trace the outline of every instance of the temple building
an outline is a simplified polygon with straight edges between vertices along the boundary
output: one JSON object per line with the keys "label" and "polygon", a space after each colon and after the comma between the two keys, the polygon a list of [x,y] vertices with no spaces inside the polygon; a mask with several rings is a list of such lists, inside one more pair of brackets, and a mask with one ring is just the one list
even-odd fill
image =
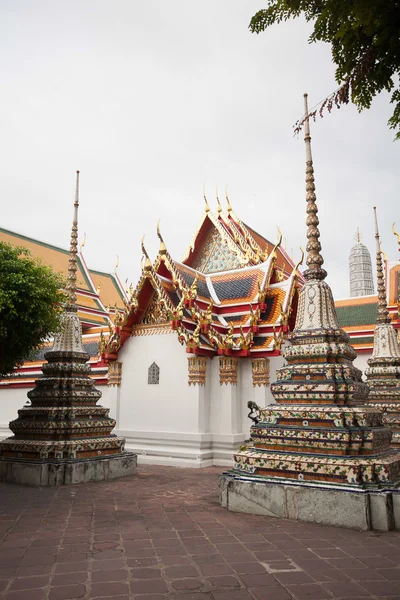
{"label": "temple building", "polygon": [[136,287],[131,289],[124,312],[116,315],[111,336],[102,336],[100,351],[115,382],[115,406],[120,430],[127,440],[128,447],[135,448],[142,461],[192,466],[204,466],[214,464],[230,464],[233,450],[242,444],[248,432],[248,399],[264,406],[272,400],[269,386],[270,378],[281,364],[281,348],[294,323],[299,289],[304,281],[299,269],[302,258],[295,265],[281,245],[282,235],[279,231],[276,243],[269,242],[238,218],[227,199],[227,211],[223,210],[218,200],[218,211],[213,214],[205,198],[205,211],[189,249],[182,262],[171,258],[158,226],[160,245],[155,261],[151,261],[142,242],[142,249],[145,259],[141,277]]}
{"label": "temple building", "polygon": [[362,237],[358,229],[355,237],[356,243],[351,249],[349,260],[350,292],[350,297],[357,297],[361,296],[372,295],[374,291],[372,268],[371,257],[368,249],[361,241]]}
{"label": "temple building", "polygon": [[[385,530],[400,526],[400,454],[390,446],[392,431],[383,425],[381,409],[365,405],[369,388],[362,380],[362,372],[353,365],[356,354],[345,331],[339,325],[331,289],[325,280],[327,273],[323,267],[315,189],[307,99],[305,94],[306,195],[307,207],[307,268],[303,274],[305,281],[300,292],[295,328],[289,335],[290,344],[283,351],[285,363],[277,372],[271,387],[276,403],[263,407],[251,405],[253,422],[250,441],[234,455],[234,469],[220,478],[221,504],[231,510],[294,518],[301,520],[362,529],[375,528]],[[385,312],[385,324],[391,321]]]}

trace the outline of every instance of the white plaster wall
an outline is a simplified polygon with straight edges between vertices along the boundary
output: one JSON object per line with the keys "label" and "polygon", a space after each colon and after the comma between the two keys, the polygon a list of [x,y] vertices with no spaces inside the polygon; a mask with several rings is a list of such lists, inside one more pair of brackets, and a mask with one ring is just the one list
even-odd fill
{"label": "white plaster wall", "polygon": [[22,408],[26,403],[28,399],[27,394],[30,388],[1,388],[0,393],[0,439],[10,436],[12,434],[8,426],[10,422],[18,417],[18,409]]}
{"label": "white plaster wall", "polygon": [[[206,417],[200,418],[202,411],[199,401],[206,400],[199,393],[199,386],[188,386],[188,355],[185,348],[179,344],[176,335],[166,334],[162,335],[140,336],[129,339],[119,354],[119,359],[122,363],[122,380],[120,388],[120,403],[119,430],[126,431],[204,433],[209,430],[208,408]],[[148,369],[154,361],[160,369],[159,385],[148,385]]]}
{"label": "white plaster wall", "polygon": [[355,360],[353,364],[359,369],[363,372],[363,378],[364,382],[366,380],[365,375],[365,371],[368,366],[367,362],[370,357],[371,359],[372,353],[373,352],[369,353],[360,353]]}

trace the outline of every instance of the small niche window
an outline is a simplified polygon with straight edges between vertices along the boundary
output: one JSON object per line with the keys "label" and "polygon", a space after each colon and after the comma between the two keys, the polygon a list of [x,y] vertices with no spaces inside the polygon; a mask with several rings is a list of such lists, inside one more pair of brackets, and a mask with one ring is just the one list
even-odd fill
{"label": "small niche window", "polygon": [[158,385],[159,383],[159,376],[160,370],[158,366],[154,361],[149,368],[148,371],[148,384],[151,385]]}

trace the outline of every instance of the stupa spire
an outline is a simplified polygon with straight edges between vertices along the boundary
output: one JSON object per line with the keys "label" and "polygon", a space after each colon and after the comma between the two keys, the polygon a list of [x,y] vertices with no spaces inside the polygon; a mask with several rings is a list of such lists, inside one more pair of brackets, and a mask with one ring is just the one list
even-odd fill
{"label": "stupa spire", "polygon": [[380,246],[380,242],[378,225],[376,207],[373,207],[374,212],[375,228],[376,252],[377,280],[378,304],[378,309],[377,324],[390,323],[391,321],[387,307],[386,290],[382,260],[382,254]]}
{"label": "stupa spire", "polygon": [[74,213],[71,233],[70,250],[67,282],[66,291],[68,298],[66,306],[66,311],[77,311],[76,300],[77,276],[76,278],[77,268],[78,240],[78,219],[79,197],[79,170],[76,173],[76,186],[74,208]]}
{"label": "stupa spire", "polygon": [[[306,182],[307,218],[306,223],[308,228],[307,233],[308,242],[306,248],[308,254],[306,262],[308,268],[304,273],[305,280],[324,280],[328,273],[322,268],[324,261],[321,253],[321,245],[319,241],[320,233],[318,228],[319,220],[317,215],[318,211],[316,201],[314,173],[312,156],[309,117],[307,116],[305,123],[305,132],[306,162]],[[309,116],[308,103],[308,95],[304,93],[304,106],[305,114]]]}

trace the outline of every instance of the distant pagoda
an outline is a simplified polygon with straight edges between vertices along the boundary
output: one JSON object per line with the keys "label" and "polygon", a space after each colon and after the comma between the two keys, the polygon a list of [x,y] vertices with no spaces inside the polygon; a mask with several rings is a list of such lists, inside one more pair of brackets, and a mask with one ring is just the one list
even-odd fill
{"label": "distant pagoda", "polygon": [[[307,269],[304,273],[305,285],[301,290],[295,327],[289,337],[291,344],[282,351],[287,364],[277,371],[277,381],[270,387],[277,403],[255,411],[254,424],[251,428],[251,439],[247,447],[234,455],[234,469],[229,474],[233,480],[240,478],[242,489],[246,482],[290,483],[295,479],[297,488],[306,488],[312,483],[322,485],[325,494],[320,517],[322,523],[345,524],[347,514],[337,514],[335,507],[331,512],[331,521],[324,515],[324,505],[332,501],[330,489],[386,489],[395,488],[400,476],[400,456],[390,448],[391,430],[383,426],[381,412],[372,407],[363,405],[367,397],[368,387],[362,380],[362,372],[353,365],[356,353],[349,343],[349,337],[339,326],[331,290],[325,279],[327,274],[323,267],[315,190],[307,100],[305,95],[306,190],[307,194]],[[258,508],[264,501],[271,507],[271,487],[267,486],[256,500],[249,486],[243,494]],[[285,506],[291,517],[295,509]],[[306,506],[304,510],[312,512],[313,508]],[[315,516],[309,516],[304,520],[313,520]]]}
{"label": "distant pagoda", "polygon": [[107,479],[136,473],[136,455],[124,451],[125,439],[111,433],[116,424],[115,420],[109,417],[109,409],[96,405],[102,394],[96,389],[90,376],[89,355],[83,350],[81,323],[77,314],[76,289],[79,189],[79,170],[77,176],[67,284],[67,302],[64,308],[61,331],[55,337],[52,350],[44,354],[47,361],[42,367],[43,375],[36,382],[35,388],[27,393],[31,403],[18,411],[18,418],[10,423],[10,428],[14,435],[0,443],[0,480],[35,485],[55,485]]}
{"label": "distant pagoda", "polygon": [[350,297],[356,297],[368,295],[372,295],[374,292],[372,265],[370,253],[368,249],[361,241],[362,236],[358,229],[356,235],[355,234],[356,243],[351,249],[349,259],[350,293]]}
{"label": "distant pagoda", "polygon": [[372,356],[368,361],[369,366],[366,370],[367,381],[369,388],[368,404],[383,411],[383,422],[393,429],[392,446],[400,449],[400,347],[397,334],[392,324],[387,305],[385,280],[384,276],[376,210],[374,206],[375,226],[376,252],[378,303],[378,313],[377,322],[374,334],[374,344]]}

